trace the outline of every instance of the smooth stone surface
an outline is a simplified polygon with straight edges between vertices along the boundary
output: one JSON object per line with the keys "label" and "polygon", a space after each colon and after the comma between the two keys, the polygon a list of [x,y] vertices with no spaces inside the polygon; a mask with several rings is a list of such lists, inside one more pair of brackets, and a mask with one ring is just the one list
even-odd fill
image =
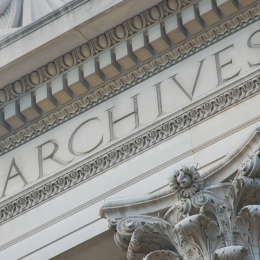
{"label": "smooth stone surface", "polygon": [[170,41],[168,37],[165,33],[165,32],[164,28],[163,30],[160,23],[148,29],[148,32],[149,42],[156,51],[160,53],[170,48]]}
{"label": "smooth stone surface", "polygon": [[238,0],[239,3],[244,7],[246,7],[251,4],[255,3],[255,0]]}
{"label": "smooth stone surface", "polygon": [[93,59],[83,64],[83,71],[85,80],[93,87],[96,87],[105,82],[105,76],[101,70],[100,71],[99,64],[95,61],[97,60]]}
{"label": "smooth stone surface", "polygon": [[8,125],[4,119],[4,115],[1,111],[0,113],[0,136],[3,136],[9,133],[10,131],[10,126]]}
{"label": "smooth stone surface", "polygon": [[126,41],[122,43],[115,47],[116,61],[126,70],[128,70],[132,68],[137,65],[137,57],[133,53],[131,48],[128,42]]}
{"label": "smooth stone surface", "polygon": [[30,121],[32,121],[40,116],[41,116],[41,111],[39,107],[36,104],[35,98],[33,97],[32,93],[28,93],[28,94],[22,97],[20,101],[20,110],[23,115]]}
{"label": "smooth stone surface", "polygon": [[35,90],[36,104],[46,113],[47,113],[56,108],[57,104],[57,100],[51,95],[51,91],[49,87],[46,84]]}
{"label": "smooth stone surface", "polygon": [[61,76],[56,79],[52,81],[51,82],[51,86],[52,94],[57,101],[61,104],[65,104],[66,103],[72,99],[73,95],[72,91],[68,88],[68,84],[64,77],[62,76]]}
{"label": "smooth stone surface", "polygon": [[101,71],[110,79],[114,78],[116,76],[120,75],[121,71],[121,70],[120,66],[116,60],[114,55],[110,49],[109,51],[102,53],[99,57],[99,62]]}
{"label": "smooth stone surface", "polygon": [[148,59],[153,57],[153,49],[151,45],[150,45],[146,36],[142,33],[140,33],[132,38],[132,48],[133,52],[141,61],[145,61]]}
{"label": "smooth stone surface", "polygon": [[165,31],[168,36],[172,41],[175,44],[177,44],[181,42],[186,39],[187,39],[187,31],[183,26],[178,16],[176,15],[166,19],[165,22]]}
{"label": "smooth stone surface", "polygon": [[22,115],[16,102],[14,101],[4,107],[4,118],[7,123],[14,129],[16,129],[24,125],[26,121],[25,117]]}
{"label": "smooth stone surface", "polygon": [[182,22],[185,28],[193,35],[197,33],[202,31],[204,28],[203,20],[202,19],[199,15],[198,12],[194,6],[189,6],[189,7],[183,10],[182,13]]}
{"label": "smooth stone surface", "polygon": [[238,10],[238,4],[236,0],[216,0],[217,6],[226,17],[227,17],[237,12]]}
{"label": "smooth stone surface", "polygon": [[219,9],[218,9],[216,4],[215,1],[211,0],[203,0],[199,2],[199,11],[200,15],[205,22],[210,26],[211,26],[220,21],[221,19],[221,14]]}
{"label": "smooth stone surface", "polygon": [[68,87],[78,96],[82,95],[84,93],[88,92],[88,84],[86,80],[84,79],[82,71],[78,68],[75,68],[67,73],[67,75]]}

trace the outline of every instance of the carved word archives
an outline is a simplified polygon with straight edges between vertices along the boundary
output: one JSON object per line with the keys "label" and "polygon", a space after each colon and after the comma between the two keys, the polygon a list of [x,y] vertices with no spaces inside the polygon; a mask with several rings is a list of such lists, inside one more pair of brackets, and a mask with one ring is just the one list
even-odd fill
{"label": "carved word archives", "polygon": [[155,121],[161,115],[180,110],[186,105],[208,92],[224,87],[225,82],[247,73],[260,65],[260,31],[255,23],[233,35],[211,46],[190,58],[175,65],[119,95],[80,115],[6,154],[0,158],[0,192],[2,197],[17,191],[24,186],[52,173],[82,160],[94,151],[110,145],[113,141],[126,135],[135,129]]}

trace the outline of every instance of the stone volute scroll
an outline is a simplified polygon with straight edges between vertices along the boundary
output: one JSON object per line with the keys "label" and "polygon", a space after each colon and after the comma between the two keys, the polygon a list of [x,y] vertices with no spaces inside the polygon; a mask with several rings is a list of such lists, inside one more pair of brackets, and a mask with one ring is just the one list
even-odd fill
{"label": "stone volute scroll", "polygon": [[[189,260],[258,260],[260,255],[260,141],[259,128],[256,128],[222,159],[211,166],[202,173],[196,166],[182,165],[171,173],[168,179],[168,186],[159,191],[152,194],[123,200],[108,201],[100,208],[100,215],[108,220],[110,229],[114,230],[116,243],[126,254],[128,260]],[[220,176],[221,182],[216,183],[215,173]],[[233,165],[237,165],[236,170]],[[232,181],[224,181],[232,179]]]}

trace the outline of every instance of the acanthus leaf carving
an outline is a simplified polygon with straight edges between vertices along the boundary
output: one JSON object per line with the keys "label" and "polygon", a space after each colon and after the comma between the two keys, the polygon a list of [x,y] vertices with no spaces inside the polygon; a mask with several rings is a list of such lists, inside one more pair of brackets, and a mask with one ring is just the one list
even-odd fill
{"label": "acanthus leaf carving", "polygon": [[235,244],[239,245],[243,245],[248,251],[252,259],[257,260],[259,259],[260,251],[260,247],[259,249],[260,243],[260,206],[258,205],[253,205],[249,206],[243,207],[236,218],[235,229]]}
{"label": "acanthus leaf carving", "polygon": [[220,207],[219,222],[221,230],[225,236],[226,245],[234,245],[235,240],[234,233],[236,217],[239,211],[243,206],[247,205],[260,204],[260,186],[259,188],[260,178],[249,178],[243,176],[234,181],[232,186],[228,190],[226,195],[222,201],[221,200]]}
{"label": "acanthus leaf carving", "polygon": [[220,231],[216,223],[205,216],[201,214],[197,214],[199,215],[194,215],[186,218],[182,220],[175,225],[176,232],[178,232],[180,240],[180,245],[182,249],[184,255],[184,259],[202,259],[209,260],[213,259],[213,254],[215,250],[223,246],[223,243]]}
{"label": "acanthus leaf carving", "polygon": [[[127,238],[128,246],[125,246],[128,260],[140,260],[146,255],[144,260],[165,259],[202,260],[258,260],[260,253],[260,198],[259,194],[260,184],[260,162],[259,153],[257,150],[253,155],[248,158],[238,170],[233,182],[205,187],[199,186],[201,190],[194,193],[186,193],[187,199],[177,193],[181,191],[181,186],[175,194],[178,202],[171,206],[156,217],[139,215],[135,217],[139,220],[138,225],[133,225],[130,233]],[[184,180],[185,174],[195,173],[195,177],[198,173],[193,166],[181,166],[182,174],[180,179]],[[113,229],[120,234],[120,226],[116,227],[115,223],[122,223],[120,221],[113,221]],[[174,185],[178,185],[177,182],[178,177],[181,173],[175,170]],[[193,180],[192,175],[188,175],[192,178],[186,178],[184,185],[186,189],[187,181]],[[220,195],[225,187],[224,197],[222,199]],[[140,197],[138,200],[138,207],[140,207]],[[220,194],[214,190],[222,190]],[[172,188],[168,189],[172,192]]]}
{"label": "acanthus leaf carving", "polygon": [[127,252],[127,260],[140,260],[149,253],[156,250],[164,250],[177,251],[173,244],[171,240],[171,234],[170,236],[171,225],[160,222],[155,222],[153,223],[148,223],[143,225],[135,230],[131,238]]}
{"label": "acanthus leaf carving", "polygon": [[248,251],[242,246],[231,246],[227,247],[221,248],[215,251],[213,260],[244,260],[248,259]]}

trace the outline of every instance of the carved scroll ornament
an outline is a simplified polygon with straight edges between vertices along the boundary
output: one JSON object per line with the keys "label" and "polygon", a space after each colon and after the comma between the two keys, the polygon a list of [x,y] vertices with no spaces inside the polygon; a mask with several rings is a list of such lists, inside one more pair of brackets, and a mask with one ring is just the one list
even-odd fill
{"label": "carved scroll ornament", "polygon": [[[193,166],[181,166],[180,170],[175,170],[169,178],[169,186],[168,191],[176,190],[175,194],[176,202],[166,210],[164,208],[159,212],[140,215],[129,215],[119,219],[109,219],[109,227],[115,231],[115,240],[118,246],[126,252],[128,260],[153,260],[157,259],[164,260],[203,260],[258,260],[260,252],[260,156],[257,150],[251,157],[250,155],[246,161],[238,168],[237,173],[233,181],[229,183],[223,182],[217,185],[207,186],[200,176],[198,170]],[[143,206],[145,209],[147,200],[144,196]],[[189,189],[195,182],[194,189],[189,193]],[[120,207],[119,202],[115,201],[114,206]],[[163,196],[158,195],[158,199],[163,201]],[[138,204],[140,209],[141,198],[138,198]],[[106,211],[105,204],[101,210]],[[227,189],[226,190],[223,197],[223,189]],[[124,207],[121,200],[121,207]],[[131,208],[135,207],[132,203]]]}

